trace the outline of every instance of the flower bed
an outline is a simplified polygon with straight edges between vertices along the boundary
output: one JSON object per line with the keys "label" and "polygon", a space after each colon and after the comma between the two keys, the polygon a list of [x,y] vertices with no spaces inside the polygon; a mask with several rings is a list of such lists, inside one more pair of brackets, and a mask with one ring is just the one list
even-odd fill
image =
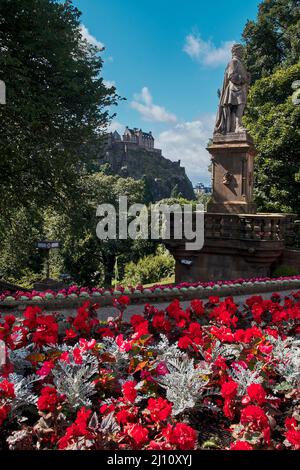
{"label": "flower bed", "polygon": [[0,293],[0,307],[24,307],[33,303],[45,308],[49,307],[64,308],[69,306],[80,305],[84,299],[94,301],[100,301],[102,306],[109,305],[113,305],[115,299],[123,295],[128,295],[133,303],[158,302],[165,302],[176,298],[180,299],[207,298],[211,295],[227,296],[230,295],[246,295],[254,293],[273,292],[276,290],[283,290],[296,289],[300,288],[300,275],[288,277],[272,278],[262,278],[240,279],[229,281],[183,283],[176,285],[156,285],[150,288],[145,288],[141,285],[136,287],[124,287],[120,286],[114,289],[95,288],[81,287],[74,285],[56,292],[49,290],[45,292],[36,291],[11,293],[7,292]]}
{"label": "flower bed", "polygon": [[46,315],[36,306],[26,308],[22,320],[8,314],[0,324],[0,339],[5,343],[6,357],[0,376],[0,448],[13,450],[36,449],[142,449],[161,450],[222,449],[246,450],[259,449],[300,449],[300,417],[299,406],[300,350],[299,345],[300,291],[283,300],[275,293],[269,301],[258,296],[250,297],[242,308],[238,308],[230,297],[221,303],[218,297],[211,297],[206,304],[199,300],[193,300],[187,310],[182,310],[179,300],[174,300],[163,312],[147,304],[143,315],[133,315],[130,324],[122,320],[123,313],[130,300],[128,296],[120,296],[117,302],[120,314],[116,319],[100,322],[93,307],[87,302],[79,308],[76,317],[64,318],[58,314]]}

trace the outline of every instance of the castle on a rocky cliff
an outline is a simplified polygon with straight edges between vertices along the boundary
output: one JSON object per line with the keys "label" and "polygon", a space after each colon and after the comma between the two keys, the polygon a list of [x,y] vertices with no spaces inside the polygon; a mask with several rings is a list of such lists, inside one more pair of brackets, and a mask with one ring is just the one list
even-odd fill
{"label": "castle on a rocky cliff", "polygon": [[121,143],[124,147],[125,151],[128,149],[136,150],[143,149],[161,155],[162,153],[161,149],[156,149],[154,146],[155,141],[151,131],[147,133],[141,129],[135,128],[131,129],[127,126],[122,137],[116,130],[108,135],[108,146],[111,146],[112,144]]}
{"label": "castle on a rocky cliff", "polygon": [[181,161],[172,161],[166,158],[162,154],[162,150],[155,148],[155,140],[151,132],[144,132],[142,129],[126,127],[122,136],[116,131],[106,134],[106,144],[103,148],[102,154],[100,160],[100,165],[108,165],[109,171],[113,174],[118,175],[124,178],[130,177],[136,180],[143,180],[148,201],[154,202],[177,195],[181,195],[187,199],[194,199],[195,196],[192,185],[185,172],[185,168],[181,166]]}

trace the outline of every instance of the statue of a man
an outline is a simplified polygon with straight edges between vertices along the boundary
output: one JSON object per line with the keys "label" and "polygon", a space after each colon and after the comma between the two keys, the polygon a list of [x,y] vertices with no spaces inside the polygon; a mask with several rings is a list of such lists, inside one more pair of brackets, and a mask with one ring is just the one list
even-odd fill
{"label": "statue of a man", "polygon": [[250,82],[250,76],[243,61],[244,49],[241,44],[234,44],[232,48],[232,59],[226,68],[222,92],[221,93],[219,106],[214,133],[217,134],[223,134],[244,132],[246,130],[242,124],[242,119],[245,110]]}

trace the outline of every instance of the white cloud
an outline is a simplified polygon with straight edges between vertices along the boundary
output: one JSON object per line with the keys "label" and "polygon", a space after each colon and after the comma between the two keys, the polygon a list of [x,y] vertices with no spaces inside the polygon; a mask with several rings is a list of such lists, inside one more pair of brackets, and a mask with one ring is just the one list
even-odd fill
{"label": "white cloud", "polygon": [[208,171],[208,166],[210,162],[210,157],[208,151],[206,150],[207,144],[213,133],[215,115],[208,115],[193,121],[180,123],[172,128],[161,133],[156,143],[156,147],[161,148],[164,156],[174,161],[181,160],[182,166],[184,166],[189,177],[194,183],[201,181],[209,183],[210,179],[210,175]]}
{"label": "white cloud", "polygon": [[216,47],[211,40],[205,41],[197,34],[191,34],[186,37],[184,46],[183,51],[187,53],[192,59],[206,66],[215,67],[226,64],[229,60],[231,56],[231,48],[235,41],[223,41],[220,46],[221,47]]}
{"label": "white cloud", "polygon": [[105,47],[103,43],[97,40],[89,31],[87,27],[83,24],[82,24],[80,28],[83,39],[84,39],[94,46],[95,46],[102,50]]}
{"label": "white cloud", "polygon": [[116,131],[120,133],[121,134],[123,134],[124,131],[126,126],[121,123],[117,121],[112,121],[108,127],[108,132],[112,132]]}
{"label": "white cloud", "polygon": [[153,122],[157,122],[176,123],[177,119],[176,115],[168,112],[164,107],[154,104],[152,96],[148,88],[144,86],[141,92],[142,93],[134,95],[134,100],[130,103],[131,107],[139,112],[144,120]]}
{"label": "white cloud", "polygon": [[113,81],[107,80],[103,80],[103,83],[107,89],[108,88],[114,87],[116,86],[116,82],[112,80]]}

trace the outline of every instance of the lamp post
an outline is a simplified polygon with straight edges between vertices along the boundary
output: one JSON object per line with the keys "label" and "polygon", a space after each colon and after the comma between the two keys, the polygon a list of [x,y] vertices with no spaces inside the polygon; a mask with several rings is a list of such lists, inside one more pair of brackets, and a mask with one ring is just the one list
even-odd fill
{"label": "lamp post", "polygon": [[50,278],[50,250],[53,249],[59,249],[60,247],[60,241],[38,241],[37,244],[37,248],[46,252],[46,280],[49,280]]}
{"label": "lamp post", "polygon": [[5,105],[6,103],[6,86],[4,81],[0,80],[0,103],[1,105]]}

